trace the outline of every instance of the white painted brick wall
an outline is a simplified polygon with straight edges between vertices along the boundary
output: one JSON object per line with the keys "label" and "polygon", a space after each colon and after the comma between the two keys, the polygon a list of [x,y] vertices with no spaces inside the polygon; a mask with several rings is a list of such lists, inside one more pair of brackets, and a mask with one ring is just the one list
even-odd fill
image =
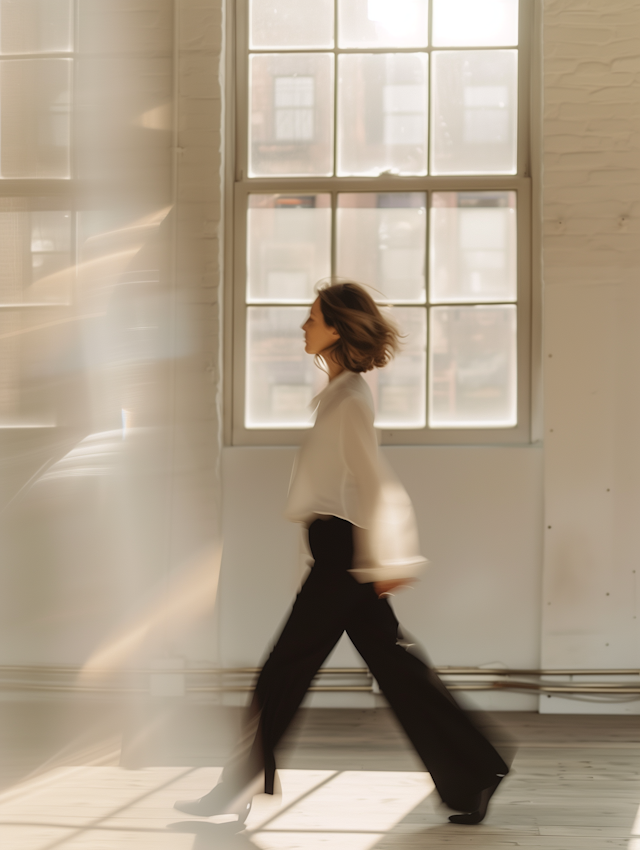
{"label": "white painted brick wall", "polygon": [[640,5],[632,0],[544,0],[544,241],[545,285],[635,281],[640,263],[640,64]]}
{"label": "white painted brick wall", "polygon": [[[637,446],[640,429],[640,84],[640,5],[632,0],[544,0],[543,214],[545,417],[545,544],[542,638],[542,667],[640,667],[638,580],[640,573],[640,453]],[[542,711],[639,712],[638,703],[624,703],[614,707],[542,698]]]}
{"label": "white painted brick wall", "polygon": [[[223,87],[223,0],[176,0],[179,53],[177,65],[178,83],[178,135],[177,202],[178,224],[177,262],[178,303],[185,312],[186,322],[197,337],[192,356],[178,363],[176,378],[176,419],[177,425],[176,464],[188,481],[181,504],[177,504],[174,519],[178,558],[182,551],[190,551],[199,540],[205,548],[222,537],[221,447],[222,439],[222,249]],[[193,660],[217,664],[217,620],[211,615],[173,649]]]}

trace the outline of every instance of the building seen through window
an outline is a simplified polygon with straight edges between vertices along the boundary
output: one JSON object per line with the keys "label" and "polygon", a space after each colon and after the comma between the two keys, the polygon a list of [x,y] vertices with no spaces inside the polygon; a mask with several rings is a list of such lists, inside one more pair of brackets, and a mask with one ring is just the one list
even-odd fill
{"label": "building seen through window", "polygon": [[277,141],[311,141],[314,137],[314,77],[291,77],[276,77],[274,98],[275,112],[275,137]]}

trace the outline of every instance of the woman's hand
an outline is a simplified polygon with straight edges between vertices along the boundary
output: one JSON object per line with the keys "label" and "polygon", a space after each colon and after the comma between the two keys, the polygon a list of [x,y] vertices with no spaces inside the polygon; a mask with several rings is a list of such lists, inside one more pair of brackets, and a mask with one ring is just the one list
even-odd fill
{"label": "woman's hand", "polygon": [[374,590],[378,598],[383,598],[389,595],[393,595],[392,591],[401,587],[408,586],[416,579],[402,578],[404,579],[393,579],[374,582]]}

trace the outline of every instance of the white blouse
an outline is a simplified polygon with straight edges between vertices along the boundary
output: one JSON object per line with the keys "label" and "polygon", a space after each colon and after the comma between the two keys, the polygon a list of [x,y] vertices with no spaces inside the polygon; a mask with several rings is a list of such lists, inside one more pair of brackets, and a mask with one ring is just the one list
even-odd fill
{"label": "white blouse", "polygon": [[336,516],[354,524],[354,565],[351,572],[359,582],[364,582],[413,577],[428,563],[420,553],[414,512],[408,495],[379,453],[372,396],[367,384],[361,375],[345,371],[332,380],[314,400],[317,405],[316,420],[297,456],[294,465],[284,517],[292,521],[309,524],[322,515]]}

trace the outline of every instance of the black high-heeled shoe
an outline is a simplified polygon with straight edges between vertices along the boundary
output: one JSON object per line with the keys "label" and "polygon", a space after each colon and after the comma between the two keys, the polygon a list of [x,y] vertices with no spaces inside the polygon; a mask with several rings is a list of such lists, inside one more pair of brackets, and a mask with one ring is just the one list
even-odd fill
{"label": "black high-heeled shoe", "polygon": [[174,804],[174,808],[184,813],[201,817],[208,817],[225,814],[237,814],[239,823],[245,822],[251,810],[252,800],[241,800],[238,794],[234,800],[231,792],[226,788],[223,783],[219,783],[207,794],[200,798],[193,800],[179,800]]}
{"label": "black high-heeled shoe", "polygon": [[472,812],[448,816],[451,823],[462,825],[476,825],[482,822],[486,815],[488,808],[489,802],[504,777],[499,775],[495,784],[486,788],[481,792],[480,799],[480,804],[478,809]]}

